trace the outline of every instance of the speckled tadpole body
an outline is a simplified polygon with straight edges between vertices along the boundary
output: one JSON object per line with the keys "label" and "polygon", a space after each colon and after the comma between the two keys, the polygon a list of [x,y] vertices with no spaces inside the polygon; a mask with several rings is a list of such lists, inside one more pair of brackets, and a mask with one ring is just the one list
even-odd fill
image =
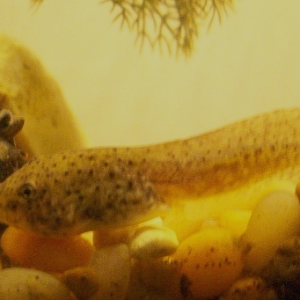
{"label": "speckled tadpole body", "polygon": [[173,191],[173,187],[178,186],[184,193],[199,196],[234,188],[248,181],[258,180],[300,163],[300,109],[275,111],[232,124],[211,132],[191,138],[149,146],[120,148],[96,148],[67,152],[33,160],[14,173],[0,185],[0,221],[21,228],[49,235],[72,234],[95,229],[101,225],[114,225],[119,226],[137,222],[146,216],[157,215],[166,208],[162,198],[168,198]]}
{"label": "speckled tadpole body", "polygon": [[52,155],[51,157],[35,159],[31,161],[8,178],[0,187],[0,221],[19,228],[47,235],[59,235],[76,234],[94,229],[101,225],[116,226],[128,225],[139,222],[163,212],[167,207],[163,200],[155,190],[152,184],[146,180],[144,176],[124,162],[118,159],[109,162],[103,157],[99,156],[96,149]]}

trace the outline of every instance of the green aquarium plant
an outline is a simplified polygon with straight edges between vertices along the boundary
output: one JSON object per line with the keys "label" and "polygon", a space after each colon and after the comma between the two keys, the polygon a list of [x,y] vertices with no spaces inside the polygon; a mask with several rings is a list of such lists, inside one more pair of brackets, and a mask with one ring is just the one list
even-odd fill
{"label": "green aquarium plant", "polygon": [[[209,28],[215,18],[221,21],[223,17],[227,12],[228,8],[232,9],[234,5],[234,0],[103,0],[102,3],[109,3],[111,6],[111,11],[114,16],[113,21],[119,22],[122,28],[127,26],[132,31],[136,34],[136,42],[140,44],[141,49],[146,42],[153,48],[158,48],[162,51],[166,48],[169,54],[182,54],[187,57],[191,55],[194,49],[195,40],[199,35],[199,30],[203,25]],[[33,4],[40,4],[44,0],[31,0]]]}

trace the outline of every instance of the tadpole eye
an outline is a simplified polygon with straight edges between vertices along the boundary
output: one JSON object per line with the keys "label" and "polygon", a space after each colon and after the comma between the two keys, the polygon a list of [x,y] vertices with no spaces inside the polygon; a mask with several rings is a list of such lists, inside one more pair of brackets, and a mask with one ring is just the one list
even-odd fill
{"label": "tadpole eye", "polygon": [[37,196],[37,191],[36,186],[32,183],[25,183],[21,185],[18,190],[18,195],[24,198],[25,199],[35,199]]}

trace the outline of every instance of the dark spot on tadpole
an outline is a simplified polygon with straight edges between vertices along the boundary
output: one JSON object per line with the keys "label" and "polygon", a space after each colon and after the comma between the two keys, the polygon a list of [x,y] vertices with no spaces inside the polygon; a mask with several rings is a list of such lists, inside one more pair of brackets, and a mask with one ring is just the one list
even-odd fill
{"label": "dark spot on tadpole", "polygon": [[132,201],[132,204],[135,205],[135,206],[140,204],[140,200],[138,199],[136,199]]}
{"label": "dark spot on tadpole", "polygon": [[49,208],[53,205],[51,205],[51,202],[52,201],[48,200],[44,202],[44,206],[48,208]]}
{"label": "dark spot on tadpole", "polygon": [[94,218],[95,214],[95,211],[90,207],[86,208],[84,211],[84,215],[88,218]]}
{"label": "dark spot on tadpole", "polygon": [[259,148],[255,150],[255,156],[257,156],[261,155],[262,151],[262,150],[263,149]]}
{"label": "dark spot on tadpole", "polygon": [[248,154],[247,152],[244,156],[244,160],[246,161],[249,160],[250,156],[249,152]]}
{"label": "dark spot on tadpole", "polygon": [[81,283],[83,283],[88,284],[89,282],[89,278],[87,276],[83,275],[82,276],[81,275],[79,279]]}
{"label": "dark spot on tadpole", "polygon": [[110,179],[114,179],[115,177],[115,173],[112,171],[111,170],[108,174],[108,175]]}
{"label": "dark spot on tadpole", "polygon": [[113,203],[112,202],[108,202],[106,205],[106,208],[109,209],[114,209],[115,208]]}
{"label": "dark spot on tadpole", "polygon": [[72,191],[68,189],[65,190],[65,195],[68,196],[72,195]]}
{"label": "dark spot on tadpole", "polygon": [[16,210],[18,206],[18,202],[16,201],[9,201],[6,206],[7,209],[9,210],[16,211]]}
{"label": "dark spot on tadpole", "polygon": [[184,274],[183,274],[180,279],[180,292],[183,297],[184,298],[185,298],[189,296],[191,296],[190,287],[192,283],[188,277]]}
{"label": "dark spot on tadpole", "polygon": [[133,190],[133,183],[130,179],[130,182],[129,180],[127,184],[127,188],[130,192],[130,190]]}
{"label": "dark spot on tadpole", "polygon": [[99,210],[95,210],[93,207],[90,207],[86,208],[83,212],[83,217],[89,219],[93,219],[102,220],[102,219],[104,215],[104,211],[103,209]]}
{"label": "dark spot on tadpole", "polygon": [[120,204],[125,205],[127,205],[127,200],[124,196],[120,201]]}
{"label": "dark spot on tadpole", "polygon": [[53,229],[57,229],[61,227],[63,223],[63,219],[60,217],[56,217],[55,220],[54,224],[52,226]]}

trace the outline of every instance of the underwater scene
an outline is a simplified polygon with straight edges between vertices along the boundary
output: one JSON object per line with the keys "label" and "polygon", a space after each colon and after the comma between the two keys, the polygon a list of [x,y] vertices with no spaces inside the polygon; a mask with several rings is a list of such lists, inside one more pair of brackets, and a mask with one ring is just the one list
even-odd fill
{"label": "underwater scene", "polygon": [[40,0],[14,1],[0,0],[0,298],[28,300],[283,300],[300,299],[300,103],[299,99],[300,53],[298,2],[231,0],[120,0],[91,1],[73,0]]}

